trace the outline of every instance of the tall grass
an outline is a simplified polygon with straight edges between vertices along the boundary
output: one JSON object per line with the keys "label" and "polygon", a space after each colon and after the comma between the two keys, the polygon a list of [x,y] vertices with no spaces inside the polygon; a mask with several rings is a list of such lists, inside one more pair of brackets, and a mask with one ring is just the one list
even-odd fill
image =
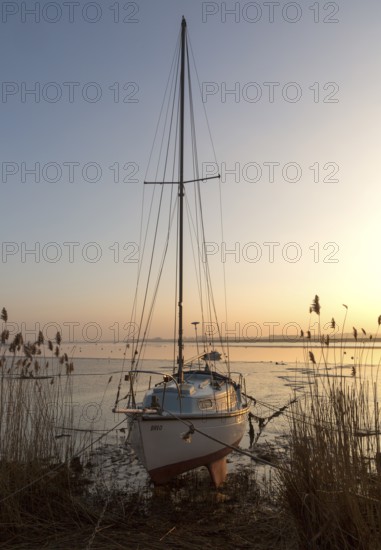
{"label": "tall grass", "polygon": [[0,510],[1,538],[6,539],[10,534],[38,527],[52,525],[61,517],[75,513],[74,498],[81,485],[77,469],[73,468],[77,442],[73,435],[72,392],[72,377],[73,365],[66,354],[60,354],[61,337],[58,332],[54,342],[45,342],[41,331],[36,342],[26,342],[20,332],[10,341],[7,325],[8,313],[3,309],[0,317],[5,324],[1,334],[0,365]]}
{"label": "tall grass", "polygon": [[[373,375],[376,366],[362,364],[361,359],[364,355],[364,345],[358,354],[356,349],[349,364],[328,362],[329,339],[321,334],[320,360],[315,361],[316,349],[307,349],[310,363],[309,389],[303,400],[294,405],[291,417],[290,444],[290,466],[279,472],[280,490],[283,505],[291,515],[296,525],[301,548],[318,549],[344,549],[355,548],[368,550],[381,548],[381,499],[380,408],[377,392],[377,379]],[[351,356],[345,351],[344,333],[344,329],[338,346],[339,352],[335,357],[345,358]],[[316,295],[311,310],[320,317],[319,300]],[[354,341],[357,349],[358,333],[354,331]],[[370,339],[370,351],[374,350],[374,340]]]}
{"label": "tall grass", "polygon": [[377,390],[377,365],[365,365],[373,362],[375,338],[366,338],[365,330],[353,332],[355,351],[350,353],[343,326],[338,340],[323,334],[320,328],[320,303],[316,295],[310,313],[318,316],[320,348],[313,347],[312,340],[306,339],[306,356],[309,360],[309,384],[305,397],[292,404],[290,419],[290,461],[280,469],[277,477],[280,501],[269,491],[259,489],[251,472],[243,470],[233,475],[223,491],[215,494],[189,475],[184,478],[185,484],[170,488],[171,493],[146,499],[142,490],[135,494],[117,489],[89,498],[85,491],[86,481],[78,454],[84,443],[73,436],[72,377],[73,365],[67,356],[60,351],[61,337],[57,334],[54,342],[45,342],[42,334],[33,342],[25,343],[22,334],[17,334],[10,342],[5,309],[1,314],[4,325],[0,347],[0,546],[21,548],[36,547],[110,548],[131,547],[164,548],[248,548],[352,549],[375,550],[381,548],[381,462],[380,409]]}

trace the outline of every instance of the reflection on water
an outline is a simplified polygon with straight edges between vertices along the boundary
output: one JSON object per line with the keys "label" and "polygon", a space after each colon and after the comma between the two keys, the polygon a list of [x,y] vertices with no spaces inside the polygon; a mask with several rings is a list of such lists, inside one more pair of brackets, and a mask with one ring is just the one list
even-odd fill
{"label": "reflection on water", "polygon": [[[309,363],[307,347],[297,343],[288,342],[260,343],[243,343],[231,343],[229,349],[229,357],[231,362],[279,362],[305,364]],[[324,349],[324,356],[326,361],[331,364],[369,364],[376,365],[380,363],[381,357],[381,348],[372,346],[368,343],[355,345],[351,343],[346,346],[344,351],[332,344]],[[62,350],[67,353],[70,358],[101,358],[109,360],[116,359],[126,359],[126,363],[130,361],[132,352],[131,348],[126,348],[124,343],[99,343],[82,343],[61,346]],[[144,358],[150,360],[155,359],[169,361],[171,365],[176,363],[177,350],[176,343],[168,341],[160,342],[147,342]],[[184,352],[186,361],[192,360],[196,361],[198,352],[196,344],[192,342],[185,345]],[[320,344],[315,344],[308,348],[313,350],[317,362],[324,362]],[[221,350],[216,345],[217,351]],[[199,352],[203,352],[199,346]]]}

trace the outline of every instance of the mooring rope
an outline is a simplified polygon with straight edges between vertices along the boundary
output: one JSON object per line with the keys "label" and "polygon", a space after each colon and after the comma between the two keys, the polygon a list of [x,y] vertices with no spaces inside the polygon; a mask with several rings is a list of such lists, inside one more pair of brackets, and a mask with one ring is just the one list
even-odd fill
{"label": "mooring rope", "polygon": [[251,453],[240,448],[226,443],[210,435],[195,427],[193,423],[179,417],[170,411],[166,410],[162,410],[172,417],[179,421],[185,425],[189,428],[189,432],[183,435],[183,439],[188,439],[195,432],[219,444],[224,447],[227,447],[238,453],[248,457],[252,460],[259,463],[270,466],[283,471],[288,472],[288,470],[276,464],[259,457]]}

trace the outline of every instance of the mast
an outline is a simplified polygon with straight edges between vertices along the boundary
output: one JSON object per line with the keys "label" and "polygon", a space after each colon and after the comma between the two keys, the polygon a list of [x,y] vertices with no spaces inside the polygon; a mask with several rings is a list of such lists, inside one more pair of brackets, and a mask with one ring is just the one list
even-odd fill
{"label": "mast", "polygon": [[186,60],[187,52],[186,21],[183,16],[181,26],[180,57],[180,76],[179,97],[176,95],[180,102],[179,117],[179,142],[178,146],[179,160],[178,166],[179,170],[179,176],[178,181],[144,181],[144,184],[169,184],[178,186],[178,203],[179,207],[178,214],[178,294],[178,351],[177,358],[178,368],[177,372],[178,382],[182,383],[184,380],[183,368],[184,370],[183,339],[183,261],[184,255],[183,251],[184,245],[184,196],[185,184],[220,178],[221,175],[204,177],[194,179],[184,180],[184,148],[185,88]]}
{"label": "mast", "polygon": [[183,383],[183,369],[184,365],[183,346],[183,213],[184,191],[184,106],[185,84],[185,58],[186,36],[186,21],[183,16],[181,27],[181,61],[180,84],[180,136],[179,159],[179,183],[178,187],[179,205],[179,279],[178,283],[179,287],[178,317],[179,321],[178,328],[178,379],[179,383]]}

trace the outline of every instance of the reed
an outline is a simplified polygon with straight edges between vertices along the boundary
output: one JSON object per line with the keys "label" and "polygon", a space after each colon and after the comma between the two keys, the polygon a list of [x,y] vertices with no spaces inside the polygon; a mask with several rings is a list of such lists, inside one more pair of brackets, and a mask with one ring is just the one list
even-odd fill
{"label": "reed", "polygon": [[79,473],[78,464],[75,459],[79,442],[71,430],[73,426],[72,401],[72,378],[73,364],[66,355],[60,352],[61,335],[57,333],[55,341],[45,343],[41,331],[35,342],[25,342],[23,335],[18,332],[11,341],[7,326],[8,316],[4,307],[1,316],[4,326],[1,336],[0,355],[0,519],[1,528],[0,541],[4,541],[25,531],[32,532],[45,526],[49,531],[63,517],[78,517],[77,497],[84,485]]}
{"label": "reed", "polygon": [[339,330],[333,318],[330,325],[340,336],[323,334],[320,327],[321,306],[316,295],[310,313],[318,316],[320,348],[315,348],[307,333],[305,352],[309,370],[308,390],[302,398],[288,403],[290,455],[277,472],[275,491],[273,482],[258,484],[254,468],[242,468],[231,474],[228,483],[216,493],[201,472],[192,472],[180,477],[160,492],[146,485],[134,492],[128,485],[123,489],[116,483],[110,487],[101,468],[97,469],[99,478],[90,491],[80,451],[85,446],[83,440],[75,437],[72,402],[73,366],[68,357],[60,351],[61,338],[58,333],[54,342],[45,342],[41,333],[35,342],[25,343],[22,334],[17,334],[10,342],[5,309],[1,314],[5,327],[1,335],[0,354],[0,548],[85,548],[89,550],[129,547],[158,548],[209,548],[346,549],[376,550],[380,548],[381,532],[381,465],[380,410],[377,391],[378,366],[373,364],[376,337],[368,337],[364,329],[353,331],[355,350],[350,352],[343,327]]}
{"label": "reed", "polygon": [[[358,330],[353,332],[355,347],[353,354],[347,353],[343,327],[340,342],[335,343],[334,356],[343,359],[351,357],[349,362],[330,363],[329,358],[329,339],[321,334],[321,351],[307,347],[310,373],[307,394],[293,406],[290,424],[290,461],[287,468],[281,470],[278,475],[281,503],[296,524],[300,548],[318,549],[380,549],[381,528],[380,409],[377,392],[377,365],[366,365],[362,359],[374,351],[374,340],[358,342]],[[311,309],[320,317],[320,305],[316,295]]]}
{"label": "reed", "polygon": [[135,492],[116,489],[110,497],[109,490],[98,495],[97,499],[105,512],[100,523],[89,539],[87,550],[119,548],[146,548],[162,550],[169,548],[188,550],[201,548],[210,549],[231,549],[242,548],[264,550],[275,548],[282,550],[296,550],[294,532],[283,512],[275,508],[272,500],[263,484],[258,484],[255,467],[242,467],[229,474],[229,481],[221,488],[217,490],[211,486],[208,471],[200,469],[183,474],[165,486],[154,489],[148,485],[142,486]]}

